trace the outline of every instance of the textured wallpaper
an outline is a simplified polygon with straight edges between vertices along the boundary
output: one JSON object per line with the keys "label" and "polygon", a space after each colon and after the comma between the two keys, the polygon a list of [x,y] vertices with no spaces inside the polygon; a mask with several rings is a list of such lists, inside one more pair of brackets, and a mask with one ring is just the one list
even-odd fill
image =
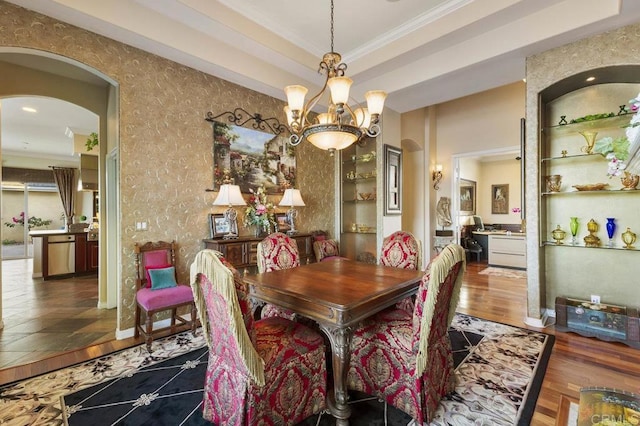
{"label": "textured wallpaper", "polygon": [[[70,58],[90,66],[115,80],[119,86],[120,211],[121,251],[118,263],[122,267],[120,329],[124,330],[133,327],[135,283],[133,243],[154,240],[176,241],[178,245],[178,273],[181,281],[187,282],[190,264],[203,245],[201,240],[208,237],[207,215],[213,211],[212,203],[216,194],[204,190],[212,187],[212,128],[204,119],[206,112],[218,113],[240,107],[248,111],[282,119],[283,102],[129,46],[5,2],[0,2],[0,55],[4,47],[21,47],[41,50]],[[300,189],[307,205],[301,209],[297,227],[302,231],[334,228],[334,161],[327,153],[306,144],[298,148],[296,155]],[[148,232],[135,231],[135,222],[148,221]],[[115,232],[111,224],[102,224],[103,232]],[[119,265],[101,265],[101,268],[117,268]],[[241,227],[241,233],[251,233]]]}

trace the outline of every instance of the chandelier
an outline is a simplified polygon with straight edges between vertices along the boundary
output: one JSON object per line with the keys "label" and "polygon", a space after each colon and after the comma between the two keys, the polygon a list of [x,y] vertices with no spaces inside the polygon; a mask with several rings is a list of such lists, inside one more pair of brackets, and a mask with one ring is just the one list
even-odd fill
{"label": "chandelier", "polygon": [[[367,105],[366,109],[360,106],[354,109],[348,105],[350,87],[353,81],[344,75],[347,65],[341,62],[341,55],[334,51],[334,2],[331,0],[331,51],[324,55],[318,69],[318,73],[327,75],[323,88],[305,104],[305,98],[308,91],[306,87],[298,85],[287,86],[284,90],[287,97],[288,105],[284,107],[290,134],[290,145],[297,146],[305,138],[318,148],[326,150],[333,156],[335,151],[343,149],[355,143],[362,143],[364,137],[377,137],[380,132],[379,117],[382,112],[386,95],[385,91],[370,91],[365,94]],[[327,111],[319,114],[314,118],[311,114],[313,109],[326,92],[328,87],[330,94]]]}

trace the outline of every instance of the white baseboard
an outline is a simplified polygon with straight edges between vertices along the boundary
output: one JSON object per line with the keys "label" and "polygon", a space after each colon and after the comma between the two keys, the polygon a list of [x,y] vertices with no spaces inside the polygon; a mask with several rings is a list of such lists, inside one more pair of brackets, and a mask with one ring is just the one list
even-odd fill
{"label": "white baseboard", "polygon": [[[123,330],[116,330],[116,340],[121,340],[129,338],[134,337],[135,328],[133,327]],[[172,319],[168,318],[160,321],[155,321],[153,325],[153,329],[158,329],[162,328],[169,327]],[[191,314],[189,313],[182,316],[186,319],[191,320]]]}
{"label": "white baseboard", "polygon": [[543,312],[542,318],[525,317],[524,322],[526,325],[537,328],[545,328],[551,325],[555,324],[555,311],[552,316],[548,315],[550,310],[546,309]]}

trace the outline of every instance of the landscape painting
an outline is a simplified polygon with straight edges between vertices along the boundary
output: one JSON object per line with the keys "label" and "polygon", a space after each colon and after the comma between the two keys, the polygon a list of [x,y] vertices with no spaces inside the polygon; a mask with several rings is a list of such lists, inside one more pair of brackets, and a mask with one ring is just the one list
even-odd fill
{"label": "landscape painting", "polygon": [[295,186],[296,168],[295,149],[289,145],[286,137],[252,129],[215,121],[213,125],[214,143],[214,191],[218,190],[220,185],[229,180],[234,184],[239,185],[242,193],[248,193],[263,185],[267,194],[274,194],[283,193],[286,188]]}

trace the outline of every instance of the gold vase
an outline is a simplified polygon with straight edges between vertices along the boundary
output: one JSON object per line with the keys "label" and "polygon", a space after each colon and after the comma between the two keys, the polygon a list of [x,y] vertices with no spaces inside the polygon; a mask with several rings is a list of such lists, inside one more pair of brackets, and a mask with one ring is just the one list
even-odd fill
{"label": "gold vase", "polygon": [[597,247],[600,245],[600,241],[599,237],[598,237],[593,234],[598,231],[599,227],[597,223],[592,218],[587,225],[587,229],[590,234],[584,237],[585,247]]}
{"label": "gold vase", "polygon": [[622,190],[632,190],[636,189],[637,186],[640,181],[640,176],[638,175],[632,174],[624,170],[624,174],[622,178],[621,176],[621,182],[623,186]]}
{"label": "gold vase", "polygon": [[556,241],[556,244],[563,244],[563,241],[566,235],[565,231],[561,229],[560,224],[559,226],[558,224],[556,229],[552,231],[552,235],[553,239]]}
{"label": "gold vase", "polygon": [[582,147],[580,150],[586,154],[592,154],[592,152],[598,132],[588,131],[582,131],[584,132],[579,132],[585,139],[587,145]]}
{"label": "gold vase", "polygon": [[551,176],[546,176],[546,181],[547,191],[550,192],[559,192],[561,187],[561,180],[562,176],[560,175],[549,175]]}
{"label": "gold vase", "polygon": [[625,244],[624,248],[627,249],[633,249],[634,247],[633,245],[636,241],[636,234],[631,231],[629,227],[628,226],[626,230],[621,236],[622,240]]}

